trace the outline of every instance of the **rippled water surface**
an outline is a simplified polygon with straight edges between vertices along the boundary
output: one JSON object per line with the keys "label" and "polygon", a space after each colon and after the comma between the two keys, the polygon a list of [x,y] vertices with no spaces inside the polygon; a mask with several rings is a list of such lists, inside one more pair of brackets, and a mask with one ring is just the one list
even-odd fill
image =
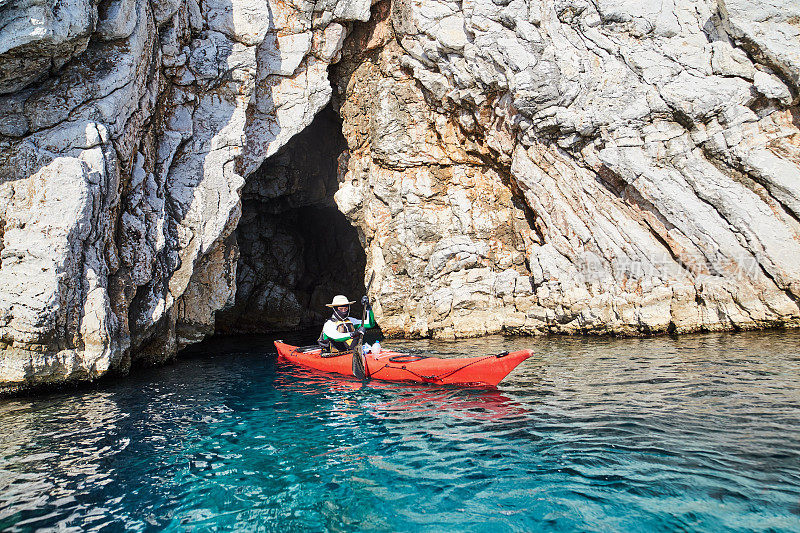
{"label": "rippled water surface", "polygon": [[774,332],[639,339],[491,338],[453,343],[388,340],[384,346],[445,356],[484,354],[530,346],[537,352],[495,389],[468,389],[359,381],[328,376],[277,363],[269,339],[216,339],[201,346],[197,353],[163,369],[140,370],[126,380],[100,384],[83,391],[0,401],[0,531],[57,530],[278,530],[663,531],[800,531],[800,334]]}

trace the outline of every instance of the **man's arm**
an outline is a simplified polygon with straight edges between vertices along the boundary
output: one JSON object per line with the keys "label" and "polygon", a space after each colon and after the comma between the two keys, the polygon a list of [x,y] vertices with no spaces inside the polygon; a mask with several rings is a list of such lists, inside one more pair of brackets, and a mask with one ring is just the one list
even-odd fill
{"label": "man's arm", "polygon": [[363,327],[366,329],[369,329],[375,327],[376,323],[374,316],[374,314],[371,307],[369,307],[367,311],[367,315],[366,320]]}
{"label": "man's arm", "polygon": [[[364,329],[370,329],[376,326],[376,322],[374,316],[374,314],[370,308],[367,313],[366,319],[363,323]],[[349,319],[354,325],[357,328],[362,325],[362,321],[359,319],[353,317],[349,317]]]}
{"label": "man's arm", "polygon": [[369,329],[375,327],[376,323],[372,309],[371,304],[367,295],[362,297],[361,302],[366,312],[366,318],[363,324],[360,320],[357,321],[357,325],[361,325],[365,329]]}
{"label": "man's arm", "polygon": [[344,332],[346,333],[339,332],[335,323],[329,320],[324,324],[323,329],[323,337],[331,340],[338,341],[345,341],[351,338],[350,333]]}

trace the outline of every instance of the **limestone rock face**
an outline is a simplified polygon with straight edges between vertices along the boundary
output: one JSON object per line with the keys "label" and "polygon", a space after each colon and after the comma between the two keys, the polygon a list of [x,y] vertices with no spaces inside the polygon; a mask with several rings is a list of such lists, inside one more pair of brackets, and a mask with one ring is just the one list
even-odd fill
{"label": "limestone rock face", "polygon": [[158,363],[173,357],[177,349],[213,330],[215,311],[234,302],[238,248],[232,235],[241,213],[240,191],[247,176],[294,135],[304,129],[331,97],[326,67],[336,58],[351,20],[368,20],[370,6],[361,2],[268,2],[245,0],[189,0],[185,2],[130,0],[45,2],[0,2],[0,341],[0,390],[97,377],[109,371],[126,372],[133,362]]}
{"label": "limestone rock face", "polygon": [[603,332],[628,334],[754,327],[797,323],[800,292],[799,158],[797,55],[799,50],[796,3],[740,2],[515,1],[429,2],[395,0],[355,32],[335,72],[350,151],[349,170],[336,197],[339,208],[366,233],[368,269],[380,273],[375,296],[385,330],[406,335],[464,336],[492,332]]}
{"label": "limestone rock face", "polygon": [[69,60],[85,51],[96,25],[97,13],[93,2],[88,0],[68,0],[57,2],[46,0],[26,0],[20,1],[4,0],[0,5],[0,94],[10,93],[24,88],[50,74],[56,73]]}
{"label": "limestone rock face", "polygon": [[[498,332],[604,332],[628,334],[795,325],[800,318],[800,146],[798,1],[691,0],[682,2],[611,0],[339,0],[188,0],[184,2],[145,0],[0,0],[0,391],[126,372],[133,363],[160,363],[213,330],[220,308],[228,325],[260,312],[252,328],[296,327],[320,318],[314,314],[340,285],[356,292],[355,281],[342,282],[342,265],[377,275],[371,291],[379,321],[387,333],[452,337]],[[332,100],[346,144],[329,150],[337,178],[310,179],[311,168],[290,143]],[[326,220],[334,206],[349,220],[355,235],[321,253],[313,238],[330,243],[347,232]]]}

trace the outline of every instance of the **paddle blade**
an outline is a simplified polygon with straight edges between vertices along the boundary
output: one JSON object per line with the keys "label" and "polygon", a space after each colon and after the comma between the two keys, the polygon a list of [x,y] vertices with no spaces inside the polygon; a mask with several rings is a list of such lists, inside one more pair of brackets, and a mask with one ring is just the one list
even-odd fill
{"label": "paddle blade", "polygon": [[363,344],[359,343],[353,348],[352,361],[352,371],[354,376],[359,379],[365,379],[366,375],[362,345]]}

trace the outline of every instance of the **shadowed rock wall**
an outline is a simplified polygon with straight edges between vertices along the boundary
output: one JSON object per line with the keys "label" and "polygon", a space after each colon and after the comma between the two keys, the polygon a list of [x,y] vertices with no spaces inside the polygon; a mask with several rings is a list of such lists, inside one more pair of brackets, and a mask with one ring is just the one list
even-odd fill
{"label": "shadowed rock wall", "polygon": [[327,67],[336,58],[351,21],[369,19],[369,2],[273,2],[242,0],[201,0],[173,1],[123,0],[50,2],[34,0],[0,5],[0,219],[3,227],[0,267],[0,390],[95,378],[110,371],[126,372],[132,363],[160,363],[173,357],[178,349],[214,331],[214,312],[234,302],[238,250],[232,234],[240,218],[240,191],[247,177],[309,123],[331,98]]}
{"label": "shadowed rock wall", "polygon": [[328,316],[326,305],[335,294],[344,293],[354,298],[364,293],[363,278],[366,260],[357,232],[335,205],[333,197],[339,186],[339,168],[346,146],[339,117],[328,105],[308,127],[289,141],[278,153],[266,160],[258,170],[250,176],[242,192],[242,215],[235,234],[239,247],[235,305],[216,314],[216,330],[221,333],[265,332],[321,325]]}

